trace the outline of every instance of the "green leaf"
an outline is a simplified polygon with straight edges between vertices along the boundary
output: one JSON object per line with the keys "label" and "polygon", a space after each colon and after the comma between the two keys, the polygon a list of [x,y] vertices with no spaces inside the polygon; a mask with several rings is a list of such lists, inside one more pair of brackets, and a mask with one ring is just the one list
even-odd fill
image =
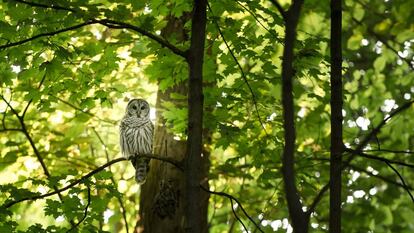
{"label": "green leaf", "polygon": [[373,63],[376,72],[380,73],[385,68],[386,62],[386,58],[383,56],[379,56],[379,57],[375,59],[374,64]]}

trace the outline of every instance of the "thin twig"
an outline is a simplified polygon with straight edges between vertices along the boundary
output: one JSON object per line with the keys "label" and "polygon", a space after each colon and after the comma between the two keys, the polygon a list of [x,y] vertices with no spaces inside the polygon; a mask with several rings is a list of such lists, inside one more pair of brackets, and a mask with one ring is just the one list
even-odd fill
{"label": "thin twig", "polygon": [[[388,121],[398,114],[409,108],[414,102],[414,100],[405,103],[401,106],[390,113],[388,117],[381,121],[379,125],[378,125],[373,129],[371,131],[362,141],[357,147],[354,151],[358,151],[362,152],[364,147],[368,144],[371,139],[380,132],[381,128],[385,126]],[[314,200],[311,206],[313,211],[318,203],[322,198],[322,197],[327,190],[329,190],[329,181],[320,191]],[[342,168],[342,170],[346,169],[346,167],[350,164],[353,159],[355,155],[356,154],[352,154],[348,159],[348,160],[344,161]],[[309,214],[311,213],[310,209],[306,212]]]}
{"label": "thin twig", "polygon": [[[29,107],[33,100],[33,98],[31,98],[25,108],[23,112],[21,117],[24,118],[27,111]],[[40,89],[42,85],[46,78],[46,71],[42,78],[38,86],[38,89]]]}
{"label": "thin twig", "polygon": [[173,165],[177,168],[182,171],[184,171],[184,161],[178,161],[178,160],[166,157],[162,157],[150,154],[143,154],[138,156],[146,158],[154,159],[165,162],[169,163]]}
{"label": "thin twig", "polygon": [[241,2],[237,1],[235,2],[239,5],[250,14],[263,29],[265,29],[268,33],[272,35],[276,38],[277,38],[277,36],[274,32],[269,30],[266,26],[262,24],[262,22],[258,19],[257,14],[256,14],[251,10],[242,4]]}
{"label": "thin twig", "polygon": [[285,21],[286,21],[287,16],[286,12],[277,0],[270,0],[272,3],[277,9],[282,16]]}
{"label": "thin twig", "polygon": [[349,167],[353,170],[360,172],[365,173],[370,176],[374,177],[383,181],[390,184],[403,188],[405,188],[405,187],[412,191],[414,191],[414,189],[410,186],[405,186],[402,184],[393,180],[393,179],[383,176],[376,174],[373,173],[373,172],[365,170],[365,169],[358,167],[352,164],[350,164]]}
{"label": "thin twig", "polygon": [[363,152],[384,152],[398,154],[414,154],[414,151],[406,150],[396,150],[384,149],[380,148],[382,149],[372,150],[374,149],[368,150],[363,150]]}
{"label": "thin twig", "polygon": [[238,200],[238,199],[229,194],[222,192],[218,192],[212,191],[208,189],[201,185],[200,184],[200,188],[206,192],[212,194],[221,196],[226,197],[230,199],[235,201],[238,205],[244,214],[256,227],[260,232],[264,233],[264,232],[260,227],[247,213],[241,204]]}
{"label": "thin twig", "polygon": [[349,154],[358,155],[362,157],[379,161],[392,164],[396,164],[407,167],[412,168],[414,168],[414,164],[409,164],[404,162],[387,159],[385,158],[372,155],[360,151],[356,151],[349,148],[344,149],[344,151],[351,153]]}
{"label": "thin twig", "polygon": [[245,231],[245,232],[249,232],[243,222],[239,217],[236,212],[235,208],[234,207],[233,201],[230,197],[229,201],[230,199],[231,207],[232,211],[236,219],[240,222],[243,227]]}
{"label": "thin twig", "polygon": [[329,190],[330,183],[328,182],[326,185],[325,184],[314,199],[313,201],[306,212],[307,215],[309,216],[315,211],[316,207],[323,197],[325,192],[328,190]]}
{"label": "thin twig", "polygon": [[258,104],[256,99],[256,95],[255,95],[251,86],[248,81],[246,76],[241,65],[233,52],[224,36],[219,24],[218,23],[215,19],[215,17],[209,3],[207,1],[207,5],[211,14],[212,14],[213,18],[212,18],[216,26],[219,33],[223,40],[223,41],[230,53],[230,54],[237,65],[241,73],[242,78],[246,84],[252,97],[256,115],[257,115],[259,122],[264,131],[267,136],[268,134],[265,128],[259,112],[258,109]]}
{"label": "thin twig", "polygon": [[90,205],[91,201],[91,192],[90,187],[87,187],[87,195],[88,201],[87,199],[87,204],[84,209],[84,214],[82,218],[83,219],[80,219],[78,223],[77,223],[68,230],[67,232],[70,232],[77,228],[86,218],[88,213],[88,209]]}
{"label": "thin twig", "polygon": [[410,197],[413,202],[414,202],[414,198],[409,189],[408,186],[404,180],[404,179],[397,169],[395,169],[395,168],[392,164],[387,161],[384,162],[397,174],[401,181],[404,187],[402,187],[406,190]]}
{"label": "thin twig", "polygon": [[[371,27],[367,27],[367,32],[372,35],[376,39],[382,43],[389,49],[394,52],[396,56],[403,61],[413,70],[414,70],[414,65],[409,57],[404,57],[401,55],[399,53],[393,46],[391,46],[389,42],[382,36],[378,34],[373,30],[372,31]],[[361,26],[362,24],[362,22],[354,18],[351,19],[357,24]]]}
{"label": "thin twig", "polygon": [[143,29],[139,27],[126,23],[118,21],[108,19],[104,19],[100,20],[93,19],[92,22],[96,23],[115,29],[128,29],[139,33],[140,34],[145,36],[159,43],[161,46],[166,47],[172,52],[175,54],[180,56],[184,58],[187,58],[187,51],[184,51],[173,45],[166,40]]}
{"label": "thin twig", "polygon": [[103,119],[98,116],[94,114],[89,111],[86,111],[63,99],[59,97],[51,95],[53,97],[57,99],[61,102],[76,110],[88,115],[97,119],[103,122],[105,122],[114,125],[116,124],[116,121],[111,120]]}
{"label": "thin twig", "polygon": [[37,158],[41,165],[44,172],[47,177],[50,177],[50,174],[44,162],[42,157],[41,157],[40,153],[35,145],[34,141],[33,140],[28,132],[27,128],[25,124],[24,120],[19,114],[4,97],[5,96],[1,95],[0,96],[14,114],[18,120],[21,126],[21,130],[28,140]]}
{"label": "thin twig", "polygon": [[[120,196],[116,195],[116,197],[120,205],[124,222],[126,230],[127,233],[129,233],[128,222],[127,223],[126,213],[126,209],[124,205],[123,201]],[[100,142],[104,148],[104,150],[107,160],[108,163],[109,161],[109,155],[106,143],[105,143],[100,135],[94,127],[92,127],[92,129],[95,134]],[[113,185],[116,189],[117,184],[114,178],[111,176],[110,178]],[[112,173],[110,166],[109,169]]]}
{"label": "thin twig", "polygon": [[29,38],[18,41],[17,42],[7,43],[3,45],[0,45],[0,50],[12,47],[19,45],[25,44],[26,43],[37,39],[43,37],[53,36],[61,33],[78,29],[83,27],[87,25],[96,24],[96,22],[91,21],[87,21],[76,25],[65,28],[55,31],[43,33],[38,34]]}
{"label": "thin twig", "polygon": [[[385,118],[381,121],[379,125],[378,125],[373,129],[371,131],[362,141],[357,147],[355,150],[356,151],[362,151],[364,147],[368,144],[373,137],[379,133],[382,128],[383,127],[384,127],[386,123],[396,115],[408,109],[414,102],[414,100],[412,100],[405,103],[396,109],[392,112]],[[347,166],[354,157],[354,155],[353,154],[344,164],[344,166]]]}
{"label": "thin twig", "polygon": [[[14,114],[18,120],[21,126],[21,130],[24,135],[25,135],[31,146],[34,152],[34,153],[42,167],[44,174],[50,179],[51,175],[42,157],[33,140],[28,131],[24,121],[24,118],[18,114],[18,113],[4,97],[5,96],[1,95],[0,96],[3,99]],[[63,198],[57,187],[54,184],[53,188],[61,201],[63,201]],[[71,219],[69,223],[73,226],[75,224]]]}
{"label": "thin twig", "polygon": [[53,5],[48,5],[32,2],[21,0],[14,0],[14,1],[31,6],[35,7],[39,7],[43,8],[59,10],[69,11],[74,13],[78,11],[77,10],[70,8],[57,5],[53,4],[53,1],[51,4]]}

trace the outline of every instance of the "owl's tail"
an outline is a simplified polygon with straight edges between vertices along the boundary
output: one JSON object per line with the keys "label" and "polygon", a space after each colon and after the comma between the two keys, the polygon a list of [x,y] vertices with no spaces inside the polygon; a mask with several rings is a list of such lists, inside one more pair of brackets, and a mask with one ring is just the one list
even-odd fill
{"label": "owl's tail", "polygon": [[146,180],[147,174],[149,171],[149,165],[150,159],[141,157],[135,157],[131,159],[131,161],[136,171],[135,176],[136,182],[140,185],[144,184]]}

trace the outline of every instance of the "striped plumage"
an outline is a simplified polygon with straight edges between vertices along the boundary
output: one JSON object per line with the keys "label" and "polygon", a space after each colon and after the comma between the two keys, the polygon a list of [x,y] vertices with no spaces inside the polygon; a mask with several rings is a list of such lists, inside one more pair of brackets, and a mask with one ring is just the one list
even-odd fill
{"label": "striped plumage", "polygon": [[140,157],[140,155],[152,153],[152,149],[153,133],[154,127],[149,117],[150,110],[149,105],[144,99],[131,99],[127,106],[125,115],[121,121],[120,128],[120,145],[123,156],[131,161],[136,170],[135,178],[138,184],[144,184],[149,167],[149,158]]}

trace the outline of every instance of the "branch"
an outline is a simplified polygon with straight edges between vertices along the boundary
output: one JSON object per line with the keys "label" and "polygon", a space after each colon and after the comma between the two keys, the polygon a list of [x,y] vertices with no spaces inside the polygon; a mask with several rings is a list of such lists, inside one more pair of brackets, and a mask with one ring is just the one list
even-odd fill
{"label": "branch", "polygon": [[0,45],[0,50],[7,48],[13,47],[19,45],[35,40],[42,37],[52,36],[65,32],[77,29],[83,27],[87,25],[95,24],[97,22],[88,21],[83,23],[82,23],[69,27],[55,31],[51,32],[41,33],[32,37],[20,41],[4,44],[5,45]]}
{"label": "branch", "polygon": [[[7,105],[15,115],[19,121],[19,122],[21,126],[21,130],[26,137],[30,144],[39,162],[40,163],[45,175],[49,178],[51,177],[50,173],[45,163],[33,140],[28,131],[24,122],[24,118],[18,114],[18,113],[4,97],[3,95],[0,95],[4,102],[5,101]],[[52,186],[57,193],[60,200],[62,201],[63,199],[61,195],[56,186]],[[73,221],[71,219],[70,222],[71,226],[75,225]]]}
{"label": "branch", "polygon": [[[362,141],[357,147],[355,150],[356,151],[362,151],[363,149],[375,135],[377,135],[380,131],[385,125],[388,121],[396,115],[409,108],[414,102],[414,100],[412,100],[410,101],[405,103],[401,106],[389,114],[389,116],[382,120],[379,125],[374,128]],[[353,156],[352,156],[345,162],[344,166],[347,166],[353,158]]]}
{"label": "branch", "polygon": [[[200,184],[200,188],[204,191],[208,193],[221,196],[226,197],[232,201],[233,200],[236,202],[244,214],[256,227],[260,232],[264,233],[264,232],[259,226],[252,218],[251,216],[247,214],[247,213],[241,204],[238,200],[238,199],[229,194],[222,192],[218,192],[212,191],[208,189],[201,185]],[[244,227],[246,231],[247,232],[248,232],[245,227],[244,225],[234,212],[233,205],[232,203],[232,209],[235,216]]]}
{"label": "branch", "polygon": [[149,154],[145,154],[143,155],[139,155],[139,156],[151,159],[153,159],[165,162],[170,164],[174,166],[179,169],[179,170],[184,172],[184,161],[180,161],[170,158],[166,157],[162,157],[155,155]]}
{"label": "branch", "polygon": [[[91,19],[87,21],[87,22],[64,29],[53,32],[46,33],[42,33],[33,37],[21,41],[10,43],[0,46],[0,50],[22,44],[31,41],[40,37],[48,36],[52,36],[60,33],[76,29],[82,27],[86,25],[95,24],[100,24],[106,26],[110,28],[119,29],[128,29],[132,30],[153,40],[157,42],[163,46],[166,47],[175,54],[187,59],[187,52],[182,50],[168,42],[168,41],[141,28],[130,24],[109,19]],[[20,0],[15,0],[15,1],[35,7],[48,8],[46,9],[66,10],[72,12],[79,12],[79,10],[74,9],[60,6],[55,4],[49,5],[41,4]]]}
{"label": "branch", "polygon": [[386,161],[385,163],[397,174],[401,181],[403,186],[405,187],[402,187],[406,190],[410,197],[413,202],[414,202],[414,198],[410,191],[408,187],[409,187],[404,180],[402,176],[398,171],[398,170],[394,168],[391,164],[392,163],[390,163]]}
{"label": "branch", "polygon": [[[121,208],[122,215],[126,230],[126,233],[129,233],[128,222],[127,223],[126,210],[122,199],[120,196],[116,195],[116,197],[118,201]],[[92,127],[92,131],[94,132],[101,144],[104,148],[104,150],[107,160],[108,163],[109,161],[109,155],[108,151],[107,146],[100,135],[94,127]],[[115,188],[117,187],[117,184],[113,176],[110,177],[112,183]],[[110,168],[109,167],[110,172],[112,172]]]}
{"label": "branch", "polygon": [[88,111],[86,111],[82,109],[81,108],[74,105],[59,97],[51,95],[53,97],[57,99],[61,102],[67,105],[72,108],[90,116],[96,118],[101,121],[111,124],[115,125],[116,123],[116,121],[109,120],[100,118],[100,117]]}
{"label": "branch", "polygon": [[232,211],[236,219],[240,222],[243,227],[245,231],[245,232],[249,232],[243,222],[239,217],[236,212],[235,208],[234,207],[233,200],[231,199],[229,199],[231,203],[231,205]]}
{"label": "branch", "polygon": [[396,164],[407,167],[412,168],[414,168],[414,164],[410,164],[403,162],[399,161],[391,160],[381,157],[380,157],[373,155],[367,154],[361,151],[351,150],[353,149],[346,148],[345,151],[350,153],[354,155],[359,155],[359,156],[375,160],[383,162],[392,164]]}
{"label": "branch", "polygon": [[91,192],[90,187],[87,187],[87,192],[88,190],[87,196],[88,200],[87,201],[87,205],[86,205],[84,210],[84,214],[81,220],[70,229],[66,232],[70,232],[72,231],[76,228],[86,219],[88,211],[88,208],[91,202]]}
{"label": "branch", "polygon": [[93,170],[86,175],[81,177],[81,178],[62,188],[52,192],[41,195],[29,197],[26,197],[18,200],[12,201],[3,205],[2,208],[8,208],[18,203],[25,201],[32,201],[45,198],[51,196],[52,196],[65,191],[73,187],[86,180],[95,174],[99,173],[107,167],[112,165],[118,162],[127,160],[124,158],[119,158],[111,161],[101,166],[94,170]]}
{"label": "branch", "polygon": [[309,207],[309,208],[306,212],[307,215],[309,216],[315,211],[316,207],[322,199],[326,191],[328,191],[330,186],[330,182],[328,182],[328,183],[324,185],[315,198]]}
{"label": "branch", "polygon": [[53,5],[48,5],[32,2],[21,0],[13,0],[15,1],[24,4],[34,7],[37,7],[51,9],[60,10],[69,11],[74,13],[78,11],[77,10],[70,8],[57,5],[55,5],[52,1],[51,4]]}
{"label": "branch", "polygon": [[282,16],[285,21],[286,21],[287,16],[286,12],[277,0],[270,0],[271,2],[277,9]]}
{"label": "branch", "polygon": [[44,172],[47,177],[50,177],[50,174],[44,162],[42,157],[41,157],[40,153],[35,145],[33,140],[27,130],[24,120],[18,113],[11,105],[10,102],[5,99],[3,95],[0,95],[0,96],[7,105],[15,115],[17,119],[18,119],[21,126],[21,130],[28,140],[35,154],[41,165]]}
{"label": "branch", "polygon": [[267,136],[268,135],[269,136],[265,128],[261,118],[260,114],[258,110],[256,96],[254,93],[252,88],[248,81],[246,76],[241,65],[238,61],[235,55],[229,45],[223,34],[221,29],[218,23],[215,19],[215,17],[209,3],[207,1],[207,6],[213,17],[213,20],[217,28],[219,33],[223,40],[233,59],[236,63],[241,73],[242,78],[246,84],[252,97],[253,102],[255,109],[256,114],[258,118],[260,124]]}
{"label": "branch", "polygon": [[383,176],[376,174],[375,174],[372,172],[366,170],[362,168],[356,166],[352,164],[351,164],[347,167],[349,167],[354,170],[360,172],[368,174],[370,176],[374,177],[383,181],[390,184],[395,185],[402,188],[406,187],[407,188],[411,191],[414,191],[414,189],[410,186],[405,186],[402,184],[393,180],[393,179]]}
{"label": "branch", "polygon": [[[385,45],[386,47],[392,51],[403,61],[413,70],[414,70],[414,65],[410,59],[408,58],[402,57],[394,47],[392,47],[384,37],[378,34],[369,27],[367,27],[367,32],[370,34]],[[352,18],[352,20],[361,26],[362,24],[362,22],[354,18]]]}
{"label": "branch", "polygon": [[167,40],[162,39],[162,38],[151,33],[139,27],[126,23],[108,19],[104,19],[100,20],[93,19],[90,21],[115,29],[129,29],[147,37],[157,42],[162,46],[167,47],[171,52],[184,58],[187,58],[187,52],[182,50],[168,42]]}
{"label": "branch", "polygon": [[235,2],[239,5],[250,14],[263,29],[265,29],[268,33],[272,35],[277,39],[277,35],[272,31],[271,31],[264,25],[262,23],[258,18],[256,14],[251,10],[245,6],[239,1],[237,1]]}
{"label": "branch", "polygon": [[414,154],[414,151],[406,150],[398,150],[382,149],[378,149],[374,150],[364,150],[361,152],[385,152],[397,154]]}
{"label": "branch", "polygon": [[[414,100],[407,102],[389,114],[389,116],[384,119],[381,123],[370,132],[358,146],[355,150],[352,151],[358,152],[358,154],[362,153],[363,149],[368,143],[376,134],[380,132],[381,128],[393,117],[398,114],[407,109],[414,103]],[[314,201],[312,205],[317,205],[321,198],[324,194],[324,193],[330,188],[325,186],[330,186],[328,182],[321,190],[318,194]],[[343,163],[342,170],[346,169],[346,167],[350,164],[353,159],[355,155],[356,154],[352,154],[348,159],[348,160]],[[315,207],[313,207],[312,210],[313,211]],[[310,211],[307,212],[311,213]]]}
{"label": "branch", "polygon": [[[25,108],[23,112],[21,117],[24,118],[27,111],[29,107],[33,100],[33,98],[31,98]],[[46,73],[45,73],[42,78],[38,86],[38,89],[40,89],[42,85],[46,78]]]}
{"label": "branch", "polygon": [[[91,171],[87,174],[83,176],[79,179],[60,189],[58,189],[52,192],[41,195],[29,197],[27,197],[4,204],[1,208],[8,208],[18,203],[25,201],[32,201],[45,198],[51,196],[58,194],[67,190],[77,185],[82,182],[83,182],[92,176],[100,172],[106,168],[118,162],[128,160],[125,158],[119,158],[111,161]],[[149,154],[147,155],[138,155],[144,157],[158,160],[169,163],[175,166],[180,167],[182,162],[176,161],[172,159],[161,157],[154,155]]]}

